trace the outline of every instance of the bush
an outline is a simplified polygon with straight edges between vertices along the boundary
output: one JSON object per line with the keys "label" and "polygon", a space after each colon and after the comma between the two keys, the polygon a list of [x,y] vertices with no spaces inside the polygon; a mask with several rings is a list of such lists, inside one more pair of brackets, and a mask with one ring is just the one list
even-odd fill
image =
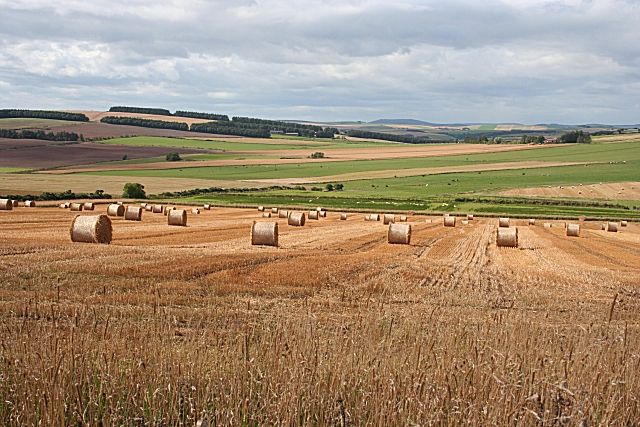
{"label": "bush", "polygon": [[311,187],[311,191],[322,191],[322,188],[314,186],[315,187]]}
{"label": "bush", "polygon": [[181,161],[182,159],[179,154],[180,153],[175,152],[174,153],[170,153],[166,155],[166,160],[169,161]]}
{"label": "bush", "polygon": [[337,191],[343,191],[344,187],[345,186],[341,183],[337,183],[336,185],[335,183],[334,189]]}
{"label": "bush", "polygon": [[334,190],[334,188],[333,184],[329,183],[327,185],[326,183],[325,190],[329,192],[330,192]]}
{"label": "bush", "polygon": [[123,191],[123,197],[128,198],[138,199],[142,199],[146,198],[146,193],[142,184],[136,183],[125,183]]}
{"label": "bush", "polygon": [[326,155],[322,152],[315,152],[310,155],[310,158],[314,159],[318,159],[326,157],[324,156]]}

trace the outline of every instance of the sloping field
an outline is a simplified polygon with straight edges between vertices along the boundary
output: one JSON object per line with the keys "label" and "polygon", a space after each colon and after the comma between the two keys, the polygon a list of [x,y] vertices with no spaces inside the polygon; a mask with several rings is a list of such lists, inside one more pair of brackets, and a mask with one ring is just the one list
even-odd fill
{"label": "sloping field", "polygon": [[69,111],[75,113],[81,113],[86,115],[89,119],[91,121],[99,122],[103,117],[123,117],[138,118],[150,120],[154,120],[174,122],[181,122],[189,124],[210,122],[213,120],[173,116],[147,114],[123,112],[112,112],[90,111]]}
{"label": "sloping field", "polygon": [[189,216],[189,227],[167,227],[163,215],[144,213],[142,223],[114,220],[114,242],[108,246],[69,243],[67,228],[74,214],[57,209],[22,209],[0,213],[4,244],[0,248],[0,312],[3,347],[0,419],[30,424],[37,418],[47,425],[81,419],[88,424],[142,422],[193,424],[203,416],[219,424],[235,424],[240,418],[259,425],[288,424],[403,425],[408,419],[417,424],[497,425],[508,419],[518,425],[552,424],[559,417],[585,424],[624,424],[640,418],[640,373],[636,368],[640,355],[640,228],[635,223],[615,234],[599,231],[599,224],[584,223],[582,237],[569,239],[558,222],[552,229],[519,225],[521,250],[495,247],[496,219],[476,219],[467,226],[443,228],[439,217],[430,225],[421,218],[409,218],[413,226],[412,245],[387,245],[385,225],[363,221],[360,214],[341,222],[334,213],[303,228],[288,227],[279,219],[281,248],[251,247],[248,233],[257,211],[217,209]]}
{"label": "sloping field", "polygon": [[[65,166],[122,160],[125,155],[130,159],[157,157],[166,155],[170,150],[165,148],[157,147],[131,147],[107,145],[89,142],[75,143],[68,143],[39,141],[27,140],[23,146],[20,140],[0,140],[0,167],[19,167],[36,169],[61,167]],[[185,154],[194,153],[206,153],[211,151],[184,149],[180,151]]]}
{"label": "sloping field", "polygon": [[[157,162],[141,164],[99,165],[88,167],[71,167],[51,172],[55,173],[65,173],[111,171],[119,171],[196,168],[226,166],[263,165],[270,165],[308,163],[341,162],[364,160],[409,159],[430,158],[451,155],[496,153],[526,150],[535,147],[512,145],[508,146],[469,144],[459,144],[455,145],[409,146],[370,148],[345,148],[325,151],[326,157],[317,159],[309,158],[315,150],[306,151],[302,149],[288,150],[269,150],[259,147],[258,151],[261,156],[273,158],[204,160],[196,162],[182,163],[177,168],[175,164],[164,162]],[[230,153],[241,155],[255,154],[257,152],[241,145],[239,150],[233,150],[233,143],[229,143],[223,147]],[[203,147],[222,148],[218,145],[199,141],[196,147]]]}
{"label": "sloping field", "polygon": [[510,190],[502,192],[503,195],[509,195],[533,197],[537,196],[548,197],[562,197],[594,199],[640,200],[640,181],[630,182],[607,183],[584,185],[537,187],[538,188],[523,188]]}
{"label": "sloping field", "polygon": [[[35,173],[26,174],[4,173],[0,172],[0,194],[39,194],[43,192],[62,192],[69,190],[76,192],[92,192],[97,189],[101,189],[110,194],[116,196],[122,193],[124,184],[130,182],[140,182],[144,185],[146,193],[153,194],[185,190],[185,189],[219,187],[230,188],[247,187],[246,183],[235,181],[212,179],[155,178],[147,177],[142,180],[136,177],[122,176],[107,176],[65,175],[58,175]],[[266,184],[255,183],[250,187],[260,187],[267,186]]]}
{"label": "sloping field", "polygon": [[79,123],[78,123],[50,127],[48,130],[54,132],[58,132],[62,131],[73,132],[83,135],[85,139],[102,139],[126,137],[137,136],[150,136],[176,138],[203,137],[209,136],[209,134],[175,130],[169,129],[159,129],[133,126],[115,125],[97,122]]}
{"label": "sloping field", "polygon": [[291,185],[340,181],[349,181],[375,179],[407,177],[421,175],[431,175],[464,172],[492,171],[503,170],[526,169],[578,165],[585,163],[557,162],[504,162],[506,163],[485,164],[431,168],[402,169],[398,170],[382,170],[350,173],[312,178],[291,178],[273,179],[255,180],[252,182],[260,182],[273,185]]}

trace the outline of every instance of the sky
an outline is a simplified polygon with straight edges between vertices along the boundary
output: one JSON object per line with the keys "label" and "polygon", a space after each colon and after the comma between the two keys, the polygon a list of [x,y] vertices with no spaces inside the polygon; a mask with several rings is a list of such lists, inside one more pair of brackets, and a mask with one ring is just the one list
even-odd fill
{"label": "sky", "polygon": [[0,0],[0,108],[105,110],[114,105],[148,106],[278,119],[322,121],[374,120],[381,118],[410,118],[441,123],[479,122],[640,124],[640,0],[329,0],[237,0],[233,1],[125,0]]}

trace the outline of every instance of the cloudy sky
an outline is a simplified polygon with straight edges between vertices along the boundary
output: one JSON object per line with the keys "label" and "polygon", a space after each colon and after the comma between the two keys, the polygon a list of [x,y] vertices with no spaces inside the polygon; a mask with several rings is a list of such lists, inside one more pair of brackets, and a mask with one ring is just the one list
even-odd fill
{"label": "cloudy sky", "polygon": [[87,109],[103,110],[112,105],[140,105],[285,119],[333,120],[373,120],[379,118],[414,118],[438,122],[608,123],[623,124],[640,123],[640,0],[326,0],[237,0],[233,1],[125,0],[0,0],[0,107]]}

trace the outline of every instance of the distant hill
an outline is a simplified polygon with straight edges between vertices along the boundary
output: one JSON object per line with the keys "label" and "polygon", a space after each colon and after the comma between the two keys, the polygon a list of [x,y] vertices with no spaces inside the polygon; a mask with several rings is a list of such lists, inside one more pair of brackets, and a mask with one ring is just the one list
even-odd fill
{"label": "distant hill", "polygon": [[413,119],[379,119],[374,121],[369,122],[369,124],[393,125],[418,125],[431,126],[435,124],[427,122],[421,120]]}

